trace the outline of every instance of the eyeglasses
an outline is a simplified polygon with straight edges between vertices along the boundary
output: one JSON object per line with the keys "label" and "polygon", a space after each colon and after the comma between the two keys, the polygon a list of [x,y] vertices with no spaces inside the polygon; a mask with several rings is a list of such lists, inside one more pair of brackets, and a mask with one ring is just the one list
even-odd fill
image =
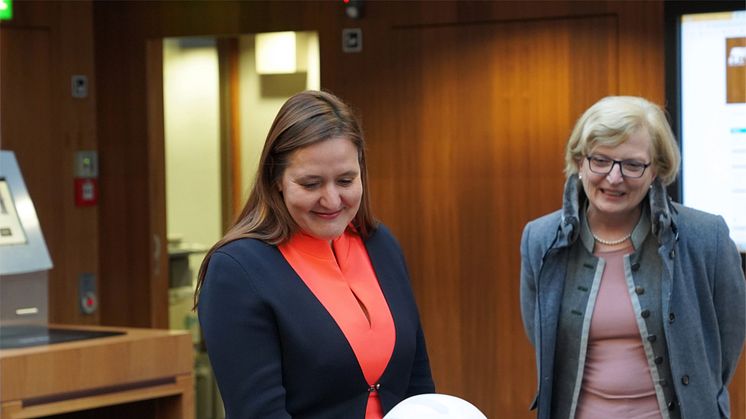
{"label": "eyeglasses", "polygon": [[586,158],[589,162],[589,167],[591,172],[602,175],[608,175],[613,169],[614,165],[618,164],[620,167],[621,175],[625,178],[638,178],[642,177],[647,167],[651,166],[651,163],[644,163],[633,160],[623,160],[621,161],[599,156],[586,156]]}

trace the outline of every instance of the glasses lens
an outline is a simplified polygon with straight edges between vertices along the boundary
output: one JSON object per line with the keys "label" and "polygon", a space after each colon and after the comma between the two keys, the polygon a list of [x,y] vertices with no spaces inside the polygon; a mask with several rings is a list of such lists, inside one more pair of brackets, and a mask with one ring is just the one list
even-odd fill
{"label": "glasses lens", "polygon": [[613,160],[593,156],[595,157],[589,157],[590,167],[591,171],[600,174],[606,174],[610,171],[613,164]]}
{"label": "glasses lens", "polygon": [[637,162],[622,162],[622,168],[623,174],[628,177],[641,177],[645,169],[645,165]]}

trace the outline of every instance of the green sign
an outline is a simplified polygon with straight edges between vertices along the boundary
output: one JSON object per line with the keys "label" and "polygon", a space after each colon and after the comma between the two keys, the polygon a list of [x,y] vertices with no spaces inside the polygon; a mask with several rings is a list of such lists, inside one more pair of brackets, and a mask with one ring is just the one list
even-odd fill
{"label": "green sign", "polygon": [[12,0],[0,0],[0,20],[9,20],[12,18],[13,14]]}

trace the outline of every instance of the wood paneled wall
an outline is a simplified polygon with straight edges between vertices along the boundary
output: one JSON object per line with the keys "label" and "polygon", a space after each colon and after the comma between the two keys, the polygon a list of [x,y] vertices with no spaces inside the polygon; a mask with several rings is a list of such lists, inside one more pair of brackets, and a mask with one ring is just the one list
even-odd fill
{"label": "wood paneled wall", "polygon": [[[558,208],[561,196],[564,142],[576,116],[590,104],[583,98],[598,98],[617,90],[616,18],[607,14],[577,18],[541,19],[400,29],[392,46],[392,66],[382,71],[392,83],[379,86],[389,99],[388,109],[380,120],[396,115],[391,122],[398,135],[383,135],[372,147],[372,162],[391,160],[387,177],[374,185],[375,202],[382,218],[392,224],[407,252],[428,331],[441,389],[448,393],[465,393],[479,406],[489,412],[516,411],[516,400],[530,400],[534,379],[532,372],[533,355],[526,344],[519,313],[519,242],[523,225],[529,220]],[[417,84],[392,76],[397,74],[417,74]],[[592,61],[595,77],[583,77],[588,71],[577,69]],[[410,166],[405,176],[398,168]],[[581,89],[585,93],[579,97],[572,93]],[[391,197],[378,198],[379,192]]]}
{"label": "wood paneled wall", "polygon": [[[98,238],[98,207],[75,207],[73,182],[75,150],[97,150],[96,119],[96,96],[93,54],[92,8],[90,0],[73,2],[15,2],[14,19],[0,23],[0,149],[14,151],[36,210],[54,266],[49,275],[49,320],[57,323],[98,324],[100,314],[84,315],[79,306],[78,290],[79,276],[84,273],[99,275]],[[85,98],[73,98],[71,92],[71,75],[87,75],[89,84],[89,95]]]}
{"label": "wood paneled wall", "polygon": [[[163,271],[156,272],[165,251],[165,226],[160,182],[164,176],[157,124],[148,116],[160,114],[147,82],[158,54],[147,47],[162,37],[251,33],[282,30],[317,30],[320,36],[322,86],[346,99],[360,111],[368,140],[371,190],[376,214],[393,229],[405,250],[419,304],[439,391],[466,398],[494,418],[530,418],[527,406],[535,389],[533,354],[521,325],[518,297],[520,232],[526,221],[560,207],[563,145],[577,116],[591,103],[607,94],[633,94],[664,102],[662,2],[590,2],[568,1],[530,2],[425,2],[367,1],[363,20],[346,19],[341,2],[93,2],[96,107],[85,114],[96,119],[85,138],[100,150],[101,203],[97,210],[102,324],[137,326],[165,326],[166,306]],[[49,155],[61,155],[57,127],[64,125],[53,109],[48,110],[57,126],[39,136],[44,161],[35,165],[60,178],[66,168],[53,164]],[[341,52],[341,29],[354,26],[363,30],[363,52],[351,55]],[[733,389],[734,418],[746,418],[743,364]],[[40,212],[54,213],[59,197],[36,202]],[[62,67],[51,72],[49,89],[61,88]],[[84,31],[92,21],[79,17]],[[47,226],[44,234],[63,236]],[[60,99],[52,105],[72,109]],[[65,228],[76,228],[76,221],[65,222]],[[28,5],[16,2],[19,12]]]}

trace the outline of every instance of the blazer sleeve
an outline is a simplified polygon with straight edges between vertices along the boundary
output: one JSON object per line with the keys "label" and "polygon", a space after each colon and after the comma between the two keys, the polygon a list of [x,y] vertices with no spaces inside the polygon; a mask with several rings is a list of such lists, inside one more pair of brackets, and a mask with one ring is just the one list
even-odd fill
{"label": "blazer sleeve", "polygon": [[218,251],[211,256],[203,285],[199,294],[198,314],[210,361],[212,365],[228,418],[247,418],[290,419],[285,402],[286,393],[282,383],[282,367],[280,341],[272,312],[259,296],[252,283],[252,279],[237,260],[228,254]]}
{"label": "blazer sleeve", "polygon": [[739,357],[743,349],[746,330],[746,283],[741,265],[740,255],[735,245],[729,236],[729,232],[724,220],[720,217],[717,228],[717,243],[718,248],[717,257],[714,262],[716,264],[713,295],[715,309],[719,326],[723,364],[722,369],[722,376],[723,384],[727,385],[733,377]]}
{"label": "blazer sleeve", "polygon": [[421,325],[418,328],[416,342],[416,350],[409,387],[408,386],[406,397],[422,394],[435,393],[435,388],[431,373],[424,335]]}
{"label": "blazer sleeve", "polygon": [[411,279],[404,255],[397,241],[385,228],[381,227],[381,230],[385,232],[392,242],[391,248],[395,251],[404,273],[403,281],[406,281],[406,288],[410,296],[413,307],[413,312],[416,319],[417,329],[415,353],[409,385],[406,392],[406,397],[422,394],[435,393],[435,387],[431,371],[424,333],[419,316],[419,312],[411,285]]}

